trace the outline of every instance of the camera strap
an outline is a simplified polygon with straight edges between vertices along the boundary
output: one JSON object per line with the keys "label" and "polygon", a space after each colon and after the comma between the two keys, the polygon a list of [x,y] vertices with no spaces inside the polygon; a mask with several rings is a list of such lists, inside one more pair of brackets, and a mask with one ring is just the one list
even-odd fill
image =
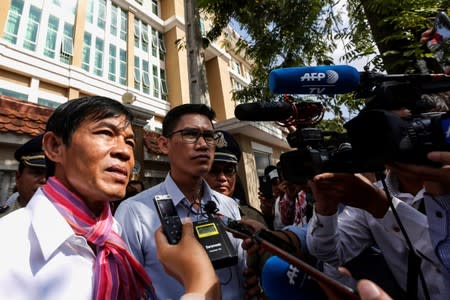
{"label": "camera strap", "polygon": [[408,261],[407,280],[407,284],[406,295],[407,299],[418,299],[418,282],[421,262],[421,258],[412,250],[410,249],[408,253]]}

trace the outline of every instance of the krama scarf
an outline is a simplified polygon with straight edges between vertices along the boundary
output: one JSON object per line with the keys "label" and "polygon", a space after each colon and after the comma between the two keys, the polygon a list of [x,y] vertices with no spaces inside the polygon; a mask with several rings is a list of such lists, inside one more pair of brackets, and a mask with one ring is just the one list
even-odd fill
{"label": "krama scarf", "polygon": [[149,297],[149,299],[156,299],[152,283],[150,278],[140,264],[128,250],[127,246],[120,236],[112,230],[113,218],[111,213],[110,206],[106,203],[100,216],[96,218],[86,205],[83,200],[71,192],[60,182],[54,177],[50,177],[47,182],[42,188],[44,193],[66,220],[77,235],[85,237],[87,241],[96,246],[97,253],[94,267],[95,277],[93,299],[97,300],[104,299],[137,299],[140,297]]}

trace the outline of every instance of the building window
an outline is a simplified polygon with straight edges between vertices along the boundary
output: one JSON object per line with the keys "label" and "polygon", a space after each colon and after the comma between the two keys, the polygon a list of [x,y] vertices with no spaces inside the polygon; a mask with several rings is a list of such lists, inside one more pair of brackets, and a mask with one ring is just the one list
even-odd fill
{"label": "building window", "polygon": [[151,7],[151,9],[152,13],[158,16],[159,16],[159,4],[157,0],[152,0]]}
{"label": "building window", "polygon": [[71,64],[72,60],[73,52],[73,25],[69,23],[65,23],[64,26],[64,31],[62,41],[60,54],[60,58],[61,62],[68,64]]}
{"label": "building window", "polygon": [[149,69],[149,62],[145,60],[143,60],[143,71],[142,78],[143,92],[146,94],[150,94],[150,88]]}
{"label": "building window", "polygon": [[29,50],[30,50],[34,51],[36,48],[36,44],[38,36],[40,19],[41,17],[41,9],[38,8],[32,5],[31,4],[30,8],[28,20],[23,47]]}
{"label": "building window", "polygon": [[253,151],[254,154],[257,172],[258,177],[259,176],[263,176],[264,174],[264,170],[267,166],[271,164],[271,155],[272,154],[253,150],[255,151]]}
{"label": "building window", "polygon": [[120,33],[120,38],[125,41],[127,40],[127,35],[128,19],[127,12],[121,9],[121,16]]}
{"label": "building window", "polygon": [[94,0],[88,0],[86,16],[86,21],[91,24],[93,24],[94,8]]}
{"label": "building window", "polygon": [[99,76],[103,76],[103,57],[104,45],[104,41],[101,39],[97,37],[96,40],[95,54],[94,65],[94,74],[98,75]]}
{"label": "building window", "polygon": [[152,28],[152,55],[153,57],[157,57],[158,53],[158,32],[157,30]]}
{"label": "building window", "polygon": [[135,56],[134,59],[134,88],[138,90],[140,90],[141,82],[140,65],[140,61],[139,57]]}
{"label": "building window", "polygon": [[38,98],[38,104],[46,106],[53,108],[57,108],[61,103],[54,101],[42,98]]}
{"label": "building window", "polygon": [[84,35],[84,40],[82,58],[82,68],[87,71],[89,72],[90,66],[90,59],[91,39],[91,34],[87,32],[85,32]]}
{"label": "building window", "polygon": [[44,56],[45,55],[51,58],[55,58],[55,52],[57,35],[59,24],[59,20],[57,17],[50,15],[48,19],[47,35],[46,40],[44,52]]}
{"label": "building window", "polygon": [[11,90],[0,88],[0,95],[2,95],[16,98],[20,100],[27,101],[28,99],[28,95],[26,94],[19,93]]}
{"label": "building window", "polygon": [[116,80],[116,60],[117,62],[116,55],[116,46],[110,44],[109,47],[109,62],[108,79],[115,82]]}
{"label": "building window", "polygon": [[118,19],[118,15],[117,10],[118,12],[118,8],[117,6],[113,4],[112,6],[111,15],[110,30],[110,34],[114,36],[117,36],[117,25],[119,24]]}
{"label": "building window", "polygon": [[98,9],[97,26],[100,28],[104,30],[105,29],[106,17],[106,1],[104,0],[100,0],[98,3]]}
{"label": "building window", "polygon": [[237,74],[241,75],[241,71],[240,64],[239,62],[233,59],[232,62],[232,70],[236,72]]}
{"label": "building window", "polygon": [[162,33],[158,33],[159,48],[160,52],[160,59],[163,60],[164,60],[165,55],[166,51],[163,35]]}
{"label": "building window", "polygon": [[160,69],[160,79],[161,85],[160,83],[161,91],[161,97],[163,100],[167,100],[168,91],[167,90],[166,78],[165,71],[164,69]]}
{"label": "building window", "polygon": [[128,84],[127,83],[127,60],[126,51],[122,49],[120,49],[120,57],[119,55],[120,61],[120,83],[124,85]]}
{"label": "building window", "polygon": [[148,26],[146,24],[142,23],[142,29],[141,27],[142,35],[141,33],[142,39],[142,49],[144,52],[148,52],[149,35],[148,34]]}
{"label": "building window", "polygon": [[158,71],[158,67],[155,65],[154,64],[152,68],[153,74],[153,96],[157,98],[159,98],[159,84]]}
{"label": "building window", "polygon": [[140,20],[136,18],[135,17],[134,24],[134,44],[136,48],[139,48],[140,46],[141,33],[140,28]]}
{"label": "building window", "polygon": [[10,42],[11,43],[16,44],[17,40],[17,34],[19,29],[20,21],[23,9],[24,4],[23,0],[13,0],[10,9],[8,13],[8,17],[6,26],[5,31],[4,39]]}

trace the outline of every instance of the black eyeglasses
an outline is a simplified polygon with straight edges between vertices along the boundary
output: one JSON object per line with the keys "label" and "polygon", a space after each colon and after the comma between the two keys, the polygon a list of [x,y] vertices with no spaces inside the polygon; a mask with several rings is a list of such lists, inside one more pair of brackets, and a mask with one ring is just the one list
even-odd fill
{"label": "black eyeglasses", "polygon": [[233,165],[227,165],[222,167],[215,165],[213,165],[210,170],[209,173],[214,176],[216,176],[216,177],[222,173],[227,177],[232,177],[235,173],[236,175],[236,167]]}
{"label": "black eyeglasses", "polygon": [[194,144],[198,142],[199,138],[202,136],[207,144],[211,146],[215,146],[216,145],[216,141],[217,135],[215,131],[209,130],[202,131],[198,129],[192,128],[188,128],[190,129],[183,129],[175,131],[167,135],[166,137],[170,137],[176,134],[180,133],[183,141],[186,143],[190,144]]}

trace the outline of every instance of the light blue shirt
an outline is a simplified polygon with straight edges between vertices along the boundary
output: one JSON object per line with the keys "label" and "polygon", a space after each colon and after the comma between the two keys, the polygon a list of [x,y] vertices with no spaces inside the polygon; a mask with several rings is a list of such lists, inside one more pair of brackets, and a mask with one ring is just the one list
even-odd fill
{"label": "light blue shirt", "polygon": [[[163,182],[122,202],[115,213],[115,217],[122,226],[123,230],[122,236],[139,262],[143,265],[153,282],[158,299],[179,299],[184,293],[184,288],[177,280],[165,273],[163,267],[157,258],[156,247],[153,233],[161,226],[153,201],[154,195],[170,195],[181,219],[188,217],[195,221],[207,218],[199,214],[193,209],[189,209],[190,204],[168,173]],[[243,271],[245,267],[245,256],[241,244],[242,240],[234,238],[228,234],[232,243],[238,254],[238,265],[221,269],[216,271],[221,283],[222,293],[222,299],[244,299],[243,278]],[[215,202],[220,213],[231,219],[241,219],[237,203],[232,199],[213,190],[203,180],[203,190],[202,205],[211,200]]]}

